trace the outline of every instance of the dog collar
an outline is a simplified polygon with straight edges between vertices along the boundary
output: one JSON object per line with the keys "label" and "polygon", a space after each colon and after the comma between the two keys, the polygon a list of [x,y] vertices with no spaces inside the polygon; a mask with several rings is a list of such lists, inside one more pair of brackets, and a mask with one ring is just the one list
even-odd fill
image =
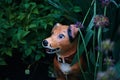
{"label": "dog collar", "polygon": [[73,59],[76,52],[75,53],[67,57],[63,57],[58,54],[57,54],[56,58],[58,62],[62,63],[66,63],[71,64]]}

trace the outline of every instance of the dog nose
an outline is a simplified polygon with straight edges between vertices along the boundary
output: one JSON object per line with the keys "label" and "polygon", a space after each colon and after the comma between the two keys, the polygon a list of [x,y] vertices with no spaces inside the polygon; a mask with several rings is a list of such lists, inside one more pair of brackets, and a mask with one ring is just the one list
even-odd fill
{"label": "dog nose", "polygon": [[48,46],[48,41],[47,40],[43,40],[43,43],[42,41],[43,46]]}

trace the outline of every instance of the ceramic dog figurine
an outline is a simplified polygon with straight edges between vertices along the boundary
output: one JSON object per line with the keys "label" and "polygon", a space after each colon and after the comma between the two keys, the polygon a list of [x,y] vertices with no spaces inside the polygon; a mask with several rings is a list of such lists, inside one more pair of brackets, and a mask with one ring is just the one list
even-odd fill
{"label": "ceramic dog figurine", "polygon": [[79,63],[77,62],[71,66],[70,64],[72,63],[73,58],[77,51],[78,37],[78,27],[75,26],[77,25],[71,24],[70,26],[66,25],[63,25],[59,23],[57,23],[53,28],[51,32],[51,36],[43,40],[42,44],[44,48],[45,48],[47,53],[52,54],[56,53],[56,57],[54,59],[54,67],[57,78],[56,76],[56,80],[80,80],[80,77],[78,76],[82,75],[80,73],[80,65],[81,63],[81,66],[83,66],[82,64],[84,64],[84,61],[82,56],[81,55],[80,60],[80,64]]}

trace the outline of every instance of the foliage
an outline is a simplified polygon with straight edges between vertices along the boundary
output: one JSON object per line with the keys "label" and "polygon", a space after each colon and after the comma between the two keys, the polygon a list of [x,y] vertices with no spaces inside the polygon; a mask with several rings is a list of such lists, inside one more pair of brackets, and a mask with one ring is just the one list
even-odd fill
{"label": "foliage", "polygon": [[[106,5],[101,5],[101,0],[71,0],[17,0],[1,0],[0,3],[0,55],[0,65],[7,65],[5,61],[5,60],[7,56],[11,57],[15,54],[22,55],[21,59],[24,63],[29,64],[38,60],[45,56],[44,51],[41,44],[42,40],[49,35],[51,29],[55,23],[59,22],[64,24],[68,24],[75,23],[79,21],[83,23],[85,32],[84,36],[80,29],[79,32],[80,32],[79,39],[78,52],[77,54],[74,58],[73,62],[74,64],[77,60],[78,61],[77,57],[83,54],[86,54],[88,70],[87,68],[86,72],[85,72],[81,69],[83,77],[83,80],[87,80],[89,79],[94,80],[97,78],[97,74],[99,71],[103,71],[107,69],[108,68],[108,64],[104,65],[104,59],[109,60],[109,56],[111,56],[114,64],[114,68],[118,69],[120,60],[119,61],[120,53],[120,45],[120,25],[119,21],[120,17],[120,1],[118,0],[110,0],[111,2],[105,6]],[[96,15],[103,15],[108,17],[109,19],[109,23],[108,27],[95,27],[94,23],[94,19]],[[101,51],[101,43],[107,39],[108,39],[113,42],[114,42],[114,46],[110,52],[108,49],[107,53],[103,51]],[[117,71],[120,72],[120,70]]]}
{"label": "foliage", "polygon": [[4,58],[5,60],[5,56],[9,56],[12,57],[13,55],[13,53],[19,54],[19,52],[22,56],[23,61],[24,60],[28,57],[30,57],[33,63],[35,60],[39,60],[42,57],[44,56],[43,49],[42,51],[41,41],[50,33],[45,33],[48,32],[49,32],[52,26],[55,22],[57,20],[60,18],[60,13],[58,10],[54,10],[49,4],[46,4],[46,1],[43,1],[41,5],[41,1],[23,0],[19,1],[13,0],[1,0],[0,3],[1,6],[0,7],[0,43],[1,48],[0,49],[0,55],[1,65],[4,65],[5,63]]}

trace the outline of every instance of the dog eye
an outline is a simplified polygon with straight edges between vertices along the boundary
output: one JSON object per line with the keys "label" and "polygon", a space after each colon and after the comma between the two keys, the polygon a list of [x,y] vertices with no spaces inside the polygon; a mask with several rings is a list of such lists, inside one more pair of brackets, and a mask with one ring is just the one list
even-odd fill
{"label": "dog eye", "polygon": [[65,37],[63,34],[59,34],[58,38],[59,37],[61,39]]}

